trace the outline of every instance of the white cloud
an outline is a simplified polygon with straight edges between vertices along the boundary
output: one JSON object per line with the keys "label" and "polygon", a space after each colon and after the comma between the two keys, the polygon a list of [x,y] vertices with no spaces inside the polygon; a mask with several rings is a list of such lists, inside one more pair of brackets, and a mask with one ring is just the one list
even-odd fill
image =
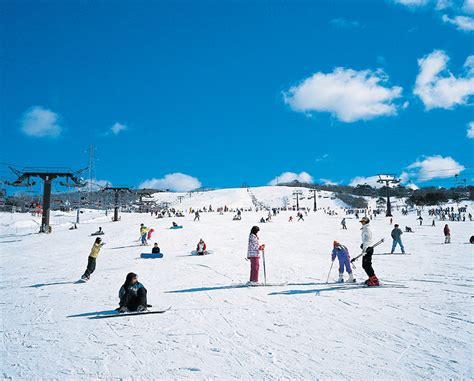
{"label": "white cloud", "polygon": [[24,112],[20,120],[21,128],[22,132],[31,137],[57,137],[61,134],[62,128],[58,123],[59,115],[48,109],[46,109],[40,106],[33,106]]}
{"label": "white cloud", "polygon": [[460,30],[470,32],[474,31],[474,18],[467,16],[463,16],[461,15],[455,16],[451,18],[446,14],[442,16],[442,20],[446,23],[452,24],[456,26],[458,30]]}
{"label": "white cloud", "polygon": [[367,70],[359,71],[338,67],[331,73],[326,74],[319,71],[299,84],[290,88],[284,95],[284,100],[294,111],[307,113],[314,112],[329,112],[341,121],[350,123],[359,120],[367,120],[386,115],[396,115],[398,106],[392,102],[401,96],[402,87],[385,87],[381,85],[389,79],[382,70],[375,71]]}
{"label": "white cloud", "polygon": [[330,23],[334,26],[347,29],[356,28],[357,28],[361,27],[360,23],[356,21],[343,18],[335,18],[330,21]]}
{"label": "white cloud", "polygon": [[298,174],[297,173],[289,172],[285,172],[278,176],[276,177],[267,184],[271,186],[284,183],[289,183],[295,181],[295,180],[302,183],[312,183],[313,181],[313,177],[306,172],[302,172]]}
{"label": "white cloud", "polygon": [[189,191],[199,188],[203,185],[201,183],[197,178],[181,173],[174,173],[170,174],[166,174],[163,178],[159,179],[154,178],[146,180],[139,185],[139,188],[164,189],[168,189],[174,191],[182,192]]}
{"label": "white cloud", "polygon": [[463,7],[463,11],[467,13],[474,13],[474,0],[465,0],[464,3]]}
{"label": "white cloud", "polygon": [[409,179],[413,178],[418,180],[419,182],[423,182],[438,178],[447,178],[452,177],[461,172],[466,168],[451,157],[443,157],[440,155],[428,156],[422,160],[418,160],[407,167],[408,171],[406,172],[405,179]]}
{"label": "white cloud", "polygon": [[431,0],[394,0],[394,3],[403,5],[409,7],[422,7],[427,5],[430,1]]}
{"label": "white cloud", "polygon": [[115,123],[110,129],[112,133],[116,135],[125,130],[128,128],[126,125],[119,123]]}
{"label": "white cloud", "polygon": [[92,179],[90,182],[88,179],[83,182],[87,185],[81,190],[88,190],[90,185],[92,190],[95,191],[101,190],[103,188],[108,186],[112,186],[112,183],[106,180],[104,180]]}
{"label": "white cloud", "polygon": [[340,183],[336,182],[335,182],[329,179],[321,178],[320,177],[320,181],[325,185],[337,185]]}
{"label": "white cloud", "polygon": [[353,178],[349,184],[349,186],[351,186],[355,187],[358,185],[366,185],[364,184],[370,185],[370,186],[375,188],[379,188],[383,186],[383,184],[377,182],[378,179],[379,181],[379,176],[372,176],[366,177],[358,176],[354,178]]}
{"label": "white cloud", "polygon": [[441,108],[449,109],[457,105],[462,105],[467,103],[469,99],[474,93],[474,56],[467,57],[464,67],[466,72],[464,76],[460,75],[456,78],[447,68],[447,64],[449,58],[444,51],[436,50],[428,55],[418,60],[419,70],[414,89],[414,94],[420,97],[424,104],[426,109]]}
{"label": "white cloud", "polygon": [[407,185],[406,184],[406,188],[413,190],[416,190],[420,188],[416,185],[417,184],[411,183]]}
{"label": "white cloud", "polygon": [[474,121],[473,121],[469,123],[468,122],[467,137],[473,139],[474,137]]}
{"label": "white cloud", "polygon": [[321,157],[317,157],[315,160],[316,162],[320,162],[328,158],[329,156],[329,154],[325,153],[327,154],[322,155]]}

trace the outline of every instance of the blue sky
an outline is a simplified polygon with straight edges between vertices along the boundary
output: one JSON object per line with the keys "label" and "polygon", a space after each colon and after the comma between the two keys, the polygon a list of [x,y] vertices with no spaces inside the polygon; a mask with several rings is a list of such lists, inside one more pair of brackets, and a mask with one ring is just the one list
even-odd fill
{"label": "blue sky", "polygon": [[[0,4],[2,88],[0,95],[1,162],[25,166],[66,166],[77,169],[88,165],[87,148],[92,143],[96,148],[96,178],[117,185],[137,186],[147,180],[146,185],[185,189],[197,184],[213,187],[264,185],[278,177],[349,183],[383,172],[395,173],[419,185],[454,185],[453,175],[458,172],[472,184],[474,127],[469,134],[469,123],[473,122],[474,77],[473,2],[437,0],[311,1],[88,1],[9,1]],[[8,173],[3,165],[0,175]]]}

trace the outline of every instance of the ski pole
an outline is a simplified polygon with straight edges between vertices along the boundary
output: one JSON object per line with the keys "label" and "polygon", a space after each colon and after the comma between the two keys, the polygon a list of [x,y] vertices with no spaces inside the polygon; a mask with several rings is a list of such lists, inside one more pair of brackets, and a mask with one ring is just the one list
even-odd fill
{"label": "ski pole", "polygon": [[264,276],[264,283],[266,286],[266,269],[265,256],[265,252],[263,248],[262,253],[263,262]]}
{"label": "ski pole", "polygon": [[[383,238],[377,242],[370,247],[374,248],[384,242],[384,238]],[[352,263],[365,254],[365,249],[361,254],[356,257],[352,259],[351,258],[351,263]]]}
{"label": "ski pole", "polygon": [[334,262],[333,260],[331,263],[331,264],[327,279],[326,283],[328,283],[330,275]]}

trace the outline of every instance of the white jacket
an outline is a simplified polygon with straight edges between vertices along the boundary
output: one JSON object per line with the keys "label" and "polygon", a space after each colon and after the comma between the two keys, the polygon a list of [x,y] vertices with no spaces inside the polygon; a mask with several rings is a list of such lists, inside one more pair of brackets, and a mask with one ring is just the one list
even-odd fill
{"label": "white jacket", "polygon": [[361,230],[362,250],[365,252],[367,248],[373,245],[373,239],[372,232],[370,226],[370,224],[365,224],[361,229]]}
{"label": "white jacket", "polygon": [[248,244],[248,249],[247,258],[258,257],[259,257],[259,242],[258,237],[254,234],[250,234]]}

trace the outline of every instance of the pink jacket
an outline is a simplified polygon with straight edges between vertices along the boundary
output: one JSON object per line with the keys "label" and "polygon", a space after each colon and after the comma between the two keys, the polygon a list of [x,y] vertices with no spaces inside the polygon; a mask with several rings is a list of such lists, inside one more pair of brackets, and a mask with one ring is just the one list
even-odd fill
{"label": "pink jacket", "polygon": [[248,249],[247,258],[258,257],[259,257],[259,242],[258,237],[254,234],[250,234],[249,239],[248,245]]}

